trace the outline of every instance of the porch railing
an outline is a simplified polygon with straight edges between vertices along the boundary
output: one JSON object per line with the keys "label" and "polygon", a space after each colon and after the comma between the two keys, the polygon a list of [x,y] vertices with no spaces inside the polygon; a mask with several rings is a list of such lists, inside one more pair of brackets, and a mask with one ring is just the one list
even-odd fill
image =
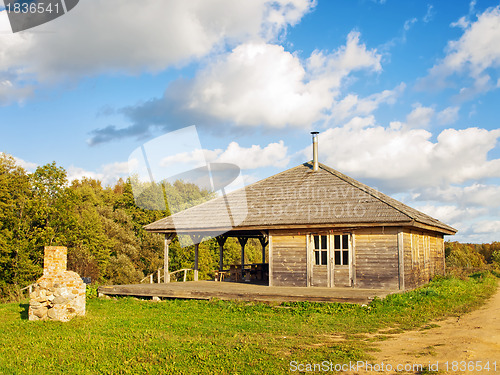
{"label": "porch railing", "polygon": [[[149,279],[149,283],[155,283],[155,279],[156,279],[156,283],[161,283],[163,278],[164,281],[164,275],[163,268],[159,268],[158,270],[154,272],[140,280],[140,284]],[[194,271],[194,269],[190,268],[186,268],[175,271],[169,273],[170,278],[170,280],[172,276],[177,274],[183,272],[183,282],[186,282],[187,276],[187,272],[190,271]]]}

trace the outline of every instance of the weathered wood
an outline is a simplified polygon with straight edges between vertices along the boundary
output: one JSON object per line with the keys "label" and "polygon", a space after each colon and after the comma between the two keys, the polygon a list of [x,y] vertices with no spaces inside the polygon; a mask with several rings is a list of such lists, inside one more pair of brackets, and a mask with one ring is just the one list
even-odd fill
{"label": "weathered wood", "polygon": [[360,229],[356,232],[356,285],[361,287],[370,288],[375,288],[388,287],[394,289],[399,288],[399,274],[398,269],[399,265],[398,252],[398,237],[397,239],[398,228],[370,228]]}
{"label": "weathered wood", "polygon": [[269,241],[267,237],[268,236],[263,236],[258,238],[261,244],[262,250],[262,263],[265,263],[265,252],[266,246],[267,246]]}
{"label": "weathered wood", "polygon": [[306,252],[307,248],[306,239],[306,234],[301,235],[273,235],[273,284],[277,286],[307,286],[307,256]]}
{"label": "weathered wood", "polygon": [[223,253],[224,245],[228,237],[223,235],[216,237],[219,247],[219,271],[222,271],[223,269]]}
{"label": "weathered wood", "polygon": [[194,299],[210,299],[215,298],[225,300],[266,301],[276,301],[280,302],[291,301],[332,302],[345,302],[367,304],[376,296],[383,298],[388,294],[396,291],[387,290],[331,288],[311,288],[294,286],[290,287],[273,287],[243,283],[200,281],[195,282],[160,284],[144,284],[100,286],[98,290],[99,295],[121,295],[125,296],[171,298]]}
{"label": "weathered wood", "polygon": [[402,227],[398,232],[397,237],[398,235],[398,257],[399,285],[399,289],[401,290],[405,290],[405,286],[404,257],[404,233],[402,229]]}
{"label": "weathered wood", "polygon": [[199,249],[199,245],[197,242],[195,245],[195,253],[194,270],[194,281],[198,281],[198,265]]}
{"label": "weathered wood", "polygon": [[245,271],[244,267],[245,261],[244,262],[245,252],[245,247],[248,240],[248,237],[238,237],[238,240],[240,244],[241,248],[241,278],[243,279],[245,275]]}
{"label": "weathered wood", "polygon": [[274,250],[273,243],[273,237],[270,231],[269,234],[269,242],[268,246],[269,248],[268,252],[269,270],[269,286],[274,286],[274,279],[273,266],[274,258],[273,254]]}
{"label": "weathered wood", "polygon": [[[170,282],[169,263],[169,245],[175,236],[175,233],[167,233],[165,234],[164,243],[164,283],[168,283]],[[158,282],[160,282],[159,279],[161,278],[158,278]]]}
{"label": "weathered wood", "polygon": [[356,234],[352,232],[351,237],[351,263],[350,272],[351,286],[355,287],[357,286],[356,271],[357,264],[356,247]]}

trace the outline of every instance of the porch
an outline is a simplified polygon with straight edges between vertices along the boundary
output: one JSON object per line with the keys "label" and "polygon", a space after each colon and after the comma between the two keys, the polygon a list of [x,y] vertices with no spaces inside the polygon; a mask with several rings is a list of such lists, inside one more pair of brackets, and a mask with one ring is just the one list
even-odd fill
{"label": "porch", "polygon": [[376,297],[383,298],[387,295],[399,291],[374,289],[306,287],[280,287],[249,283],[206,281],[189,281],[166,283],[100,286],[98,290],[99,295],[118,296],[130,296],[151,298],[156,299],[160,298],[177,299],[192,299],[209,300],[213,299],[267,302],[299,302],[303,301],[316,302],[344,302],[362,304],[367,304]]}

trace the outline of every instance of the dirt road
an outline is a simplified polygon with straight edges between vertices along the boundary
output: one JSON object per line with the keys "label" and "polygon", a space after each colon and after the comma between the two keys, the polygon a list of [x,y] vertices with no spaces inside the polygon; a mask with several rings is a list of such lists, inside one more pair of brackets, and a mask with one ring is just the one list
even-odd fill
{"label": "dirt road", "polygon": [[[459,318],[455,317],[432,323],[433,328],[393,335],[390,339],[377,344],[380,351],[372,354],[376,359],[372,364],[385,364],[384,372],[380,371],[376,373],[420,374],[418,367],[411,369],[413,365],[421,364],[431,370],[439,370],[439,374],[500,374],[500,287],[494,296],[482,307]],[[393,371],[387,371],[387,364],[391,364]],[[398,367],[404,370],[400,372],[395,371]],[[408,371],[404,371],[405,366]]]}

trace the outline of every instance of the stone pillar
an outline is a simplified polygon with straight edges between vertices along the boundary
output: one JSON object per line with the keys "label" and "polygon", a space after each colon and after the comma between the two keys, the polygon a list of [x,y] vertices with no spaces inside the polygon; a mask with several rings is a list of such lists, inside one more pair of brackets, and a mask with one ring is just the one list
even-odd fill
{"label": "stone pillar", "polygon": [[29,320],[45,320],[68,321],[76,316],[81,316],[85,315],[86,294],[86,287],[79,275],[74,272],[66,270],[67,262],[67,247],[45,247],[44,260],[44,269],[43,276],[36,283],[33,291],[30,295]]}
{"label": "stone pillar", "polygon": [[67,247],[44,247],[44,265],[43,276],[57,275],[59,273],[65,272],[67,269]]}

